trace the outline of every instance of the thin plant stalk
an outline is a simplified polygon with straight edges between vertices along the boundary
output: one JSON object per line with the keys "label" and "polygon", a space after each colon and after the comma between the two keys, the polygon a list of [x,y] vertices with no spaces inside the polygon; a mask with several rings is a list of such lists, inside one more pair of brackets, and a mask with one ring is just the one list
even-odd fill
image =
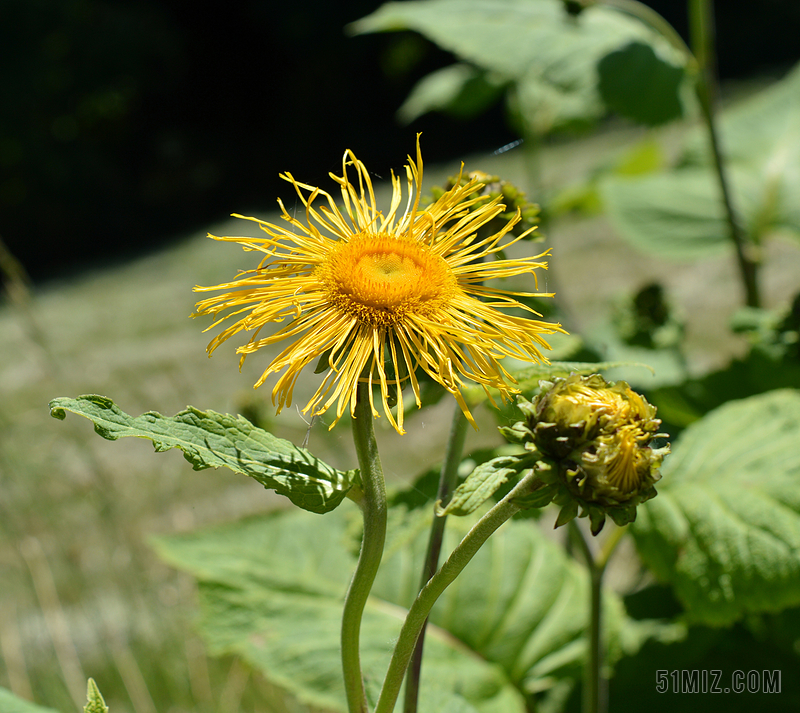
{"label": "thin plant stalk", "polygon": [[370,384],[362,382],[358,386],[355,416],[352,420],[353,436],[358,459],[362,484],[362,493],[358,501],[363,516],[363,537],[359,558],[345,598],[341,634],[341,643],[343,674],[349,713],[369,713],[360,662],[360,629],[364,609],[382,558],[386,536],[387,508],[384,478],[373,427],[373,417],[370,402]]}
{"label": "thin plant stalk", "polygon": [[693,53],[698,65],[698,73],[695,87],[708,137],[713,159],[715,172],[723,200],[730,236],[735,248],[739,268],[745,292],[746,304],[751,307],[760,307],[760,294],[757,275],[757,263],[748,252],[749,247],[736,215],[720,145],[713,107],[717,92],[716,84],[713,9],[713,0],[689,0],[688,4],[690,31],[690,39]]}
{"label": "thin plant stalk", "polygon": [[695,90],[708,136],[714,171],[721,193],[729,235],[734,247],[745,294],[746,305],[753,307],[760,307],[760,293],[757,274],[758,264],[743,232],[735,210],[719,139],[714,112],[714,104],[717,92],[715,57],[713,11],[713,0],[688,0],[691,50],[686,45],[672,26],[657,13],[637,0],[597,0],[603,4],[615,7],[637,18],[657,31],[678,50],[685,55],[689,71],[695,74]]}
{"label": "thin plant stalk", "polygon": [[463,570],[487,539],[505,522],[521,509],[516,499],[531,492],[542,485],[532,469],[507,495],[484,515],[472,528],[453,551],[436,574],[431,578],[420,592],[409,610],[400,632],[374,713],[391,713],[394,709],[406,671],[422,628],[434,604],[445,590]]}
{"label": "thin plant stalk", "polygon": [[[456,404],[453,417],[444,460],[441,468],[437,499],[443,505],[447,504],[455,487],[467,432],[468,422],[460,407]],[[419,686],[427,621],[427,617],[423,624],[413,652],[407,675],[404,705],[404,713],[417,713]],[[438,568],[447,516],[433,517],[420,586],[420,591],[435,574]]]}
{"label": "thin plant stalk", "polygon": [[590,606],[589,643],[584,674],[584,683],[582,709],[584,713],[606,713],[608,706],[606,682],[602,675],[604,655],[602,640],[602,580],[611,555],[627,531],[626,528],[617,527],[608,536],[597,554],[595,554],[586,536],[578,523],[574,519],[570,524],[570,528],[580,545],[590,575]]}

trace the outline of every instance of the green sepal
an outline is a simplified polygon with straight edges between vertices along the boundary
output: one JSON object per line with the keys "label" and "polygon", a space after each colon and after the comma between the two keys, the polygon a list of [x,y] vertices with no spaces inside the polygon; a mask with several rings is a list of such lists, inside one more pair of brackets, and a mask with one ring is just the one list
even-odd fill
{"label": "green sepal", "polygon": [[67,410],[92,420],[96,433],[108,440],[132,436],[151,440],[157,453],[178,447],[195,470],[221,466],[255,479],[265,487],[287,497],[297,506],[315,513],[326,513],[339,505],[359,478],[357,470],[340,471],[324,463],[308,452],[255,426],[243,417],[195,409],[191,406],[172,417],[166,417],[156,412],[147,412],[135,418],[120,410],[110,398],[97,395],[83,395],[75,399],[63,397],[50,401],[51,416],[64,420]]}
{"label": "green sepal", "polygon": [[[606,512],[601,508],[593,506],[589,506],[587,509],[590,522],[590,531],[593,536],[597,536],[602,530],[605,524],[606,516]],[[635,515],[635,509],[633,511]]]}
{"label": "green sepal", "polygon": [[560,527],[566,524],[575,518],[578,514],[579,507],[577,501],[573,500],[568,500],[561,509],[557,517],[554,528]]}
{"label": "green sepal", "polygon": [[525,510],[538,509],[545,507],[551,503],[558,491],[557,485],[551,484],[546,484],[539,480],[540,487],[525,495],[515,498],[514,502],[519,505]]}
{"label": "green sepal", "polygon": [[87,684],[87,703],[84,707],[84,713],[108,713],[109,709],[104,700],[95,682],[92,678],[89,678]]}
{"label": "green sepal", "polygon": [[319,358],[316,365],[314,370],[314,374],[319,374],[325,372],[331,368],[330,363],[331,350],[329,349],[322,353]]}

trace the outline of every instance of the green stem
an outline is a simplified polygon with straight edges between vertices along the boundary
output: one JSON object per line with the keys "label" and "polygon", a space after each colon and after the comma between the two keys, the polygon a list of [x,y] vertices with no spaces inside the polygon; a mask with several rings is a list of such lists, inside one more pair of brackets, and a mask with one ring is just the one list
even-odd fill
{"label": "green stem", "polygon": [[590,574],[590,607],[589,644],[584,679],[583,704],[583,713],[599,713],[607,710],[607,692],[604,685],[605,681],[601,674],[603,662],[602,633],[602,580],[611,555],[627,531],[626,528],[617,527],[608,536],[597,554],[594,553],[590,544],[579,524],[574,519],[569,525],[580,545]]}
{"label": "green stem", "polygon": [[367,713],[368,709],[360,663],[360,630],[363,611],[382,558],[386,533],[387,509],[384,478],[373,427],[373,418],[369,401],[369,384],[359,383],[358,388],[355,417],[352,421],[353,436],[359,464],[363,493],[359,503],[362,510],[363,524],[363,538],[358,562],[345,598],[341,634],[342,664],[349,713]]}
{"label": "green stem", "polygon": [[730,238],[734,244],[739,268],[745,292],[746,304],[752,307],[760,307],[760,294],[758,284],[757,263],[748,252],[749,247],[736,216],[720,146],[713,108],[716,92],[716,83],[714,61],[713,0],[689,0],[690,35],[693,53],[698,63],[698,73],[695,89],[708,135],[716,175],[722,196]]}
{"label": "green stem", "polygon": [[587,672],[587,692],[585,703],[584,713],[598,713],[607,709],[607,692],[604,685],[605,681],[602,676],[603,652],[601,637],[602,611],[602,581],[604,570],[596,567],[590,567],[590,649],[589,664]]}
{"label": "green stem", "polygon": [[[444,507],[449,500],[457,482],[458,470],[462,455],[468,426],[468,422],[460,407],[456,404],[444,460],[441,468],[437,499]],[[419,686],[427,620],[424,621],[415,646],[407,676],[404,705],[404,713],[417,713]],[[438,517],[434,515],[429,537],[428,546],[420,586],[420,591],[435,574],[438,567],[447,516]]]}
{"label": "green stem", "polygon": [[404,676],[421,630],[434,604],[447,587],[454,581],[478,550],[497,529],[520,509],[515,499],[532,491],[538,482],[532,470],[498,503],[477,522],[453,551],[437,573],[431,578],[420,592],[409,610],[400,632],[374,713],[392,713]]}

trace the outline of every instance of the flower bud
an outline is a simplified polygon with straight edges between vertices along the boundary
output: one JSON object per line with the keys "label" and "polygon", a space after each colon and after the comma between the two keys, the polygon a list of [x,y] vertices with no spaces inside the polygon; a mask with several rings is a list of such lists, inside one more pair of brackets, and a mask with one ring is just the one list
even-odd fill
{"label": "flower bud", "polygon": [[582,376],[574,374],[567,378],[542,383],[542,392],[530,403],[523,406],[527,424],[516,431],[528,433],[537,450],[553,465],[552,476],[560,483],[559,492],[554,501],[564,506],[555,526],[563,524],[578,514],[590,517],[593,535],[600,532],[608,515],[620,526],[635,520],[636,505],[657,495],[654,485],[660,478],[659,468],[670,447],[654,448],[651,443],[659,434],[660,419],[655,418],[656,409],[624,382],[608,383],[600,375]]}
{"label": "flower bud", "polygon": [[517,236],[523,236],[530,240],[542,238],[535,229],[538,224],[541,210],[539,205],[528,200],[525,193],[510,182],[481,171],[473,171],[466,174],[462,172],[457,176],[451,176],[443,187],[433,186],[432,191],[432,200],[437,200],[448,191],[460,186],[464,186],[473,181],[478,181],[473,192],[467,197],[471,200],[477,199],[470,210],[475,210],[495,199],[500,198],[505,207],[504,212],[498,215],[494,221],[484,232],[491,230],[497,226],[501,227],[516,216],[519,210],[520,220],[512,227],[510,234]]}

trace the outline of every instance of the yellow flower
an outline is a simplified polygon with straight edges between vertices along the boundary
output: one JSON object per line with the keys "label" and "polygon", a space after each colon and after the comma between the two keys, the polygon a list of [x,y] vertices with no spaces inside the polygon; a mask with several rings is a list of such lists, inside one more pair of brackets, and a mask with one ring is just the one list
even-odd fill
{"label": "yellow flower", "polygon": [[[407,194],[404,207],[401,179],[392,174],[392,196],[388,212],[378,211],[369,172],[350,150],[344,153],[342,177],[331,175],[341,189],[341,208],[327,191],[298,182],[289,172],[280,176],[293,185],[305,208],[305,221],[298,220],[278,201],[288,228],[239,215],[258,224],[268,237],[211,237],[266,254],[257,268],[240,272],[234,281],[213,287],[195,287],[197,291],[230,290],[198,303],[196,316],[232,310],[208,329],[231,317],[238,318],[208,344],[208,353],[240,331],[254,331],[248,343],[236,349],[242,359],[263,347],[284,341],[289,343],[272,361],[254,386],[262,385],[270,374],[283,372],[274,387],[271,400],[281,409],[290,403],[299,372],[316,360],[327,374],[303,411],[317,416],[336,404],[334,425],[349,407],[353,414],[359,380],[379,387],[383,411],[399,433],[403,433],[403,386],[409,385],[418,407],[421,395],[416,371],[422,370],[454,396],[471,424],[475,423],[460,390],[465,378],[499,391],[504,399],[516,391],[514,380],[499,362],[505,356],[527,361],[546,361],[539,350],[550,348],[542,335],[563,331],[560,326],[505,312],[512,308],[540,316],[513,297],[551,295],[511,292],[484,285],[487,280],[526,274],[547,266],[539,256],[515,259],[497,258],[497,254],[524,236],[505,237],[519,220],[518,213],[497,234],[478,239],[477,230],[505,210],[498,197],[470,211],[480,198],[470,197],[482,186],[478,178],[450,189],[424,210],[419,207],[423,167],[418,138],[416,161],[410,157],[406,169]],[[290,320],[271,336],[259,337],[264,326]],[[396,420],[388,402],[397,398]],[[369,388],[372,414],[379,415]]]}

